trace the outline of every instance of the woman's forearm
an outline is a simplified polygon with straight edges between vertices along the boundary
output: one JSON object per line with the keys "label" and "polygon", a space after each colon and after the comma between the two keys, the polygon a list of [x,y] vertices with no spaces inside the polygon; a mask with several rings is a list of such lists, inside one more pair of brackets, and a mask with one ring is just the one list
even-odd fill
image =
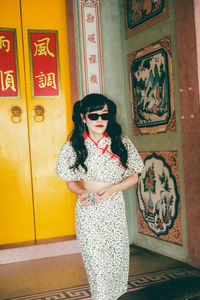
{"label": "woman's forearm", "polygon": [[122,181],[116,184],[115,183],[112,187],[114,193],[115,192],[123,191],[129,188],[134,185],[138,182],[138,175],[139,174],[135,173],[134,174],[128,177]]}
{"label": "woman's forearm", "polygon": [[82,195],[85,191],[86,192],[80,185],[78,182],[74,181],[66,181],[67,186],[69,190],[78,195]]}
{"label": "woman's forearm", "polygon": [[128,177],[122,181],[116,184],[111,184],[111,185],[100,190],[100,191],[96,197],[96,202],[101,202],[107,200],[113,193],[123,191],[129,188],[137,183],[138,179],[138,174],[136,173]]}
{"label": "woman's forearm", "polygon": [[[107,187],[102,189],[99,194],[99,197],[102,198],[102,195],[107,193],[110,194],[117,192],[123,191],[129,188],[137,183],[138,179],[138,174],[136,173],[134,174],[123,180],[123,181],[116,184],[113,184]],[[67,186],[69,190],[76,194],[82,196],[80,197],[87,198],[88,196],[88,194],[86,190],[81,186],[80,182],[72,181],[66,181]],[[105,194],[103,197],[107,197]],[[97,197],[98,199],[98,196]]]}
{"label": "woman's forearm", "polygon": [[94,204],[92,199],[91,198],[89,194],[86,190],[82,188],[82,186],[80,182],[72,181],[66,181],[67,186],[71,191],[79,196],[79,199],[82,204],[83,205],[85,206],[92,205]]}

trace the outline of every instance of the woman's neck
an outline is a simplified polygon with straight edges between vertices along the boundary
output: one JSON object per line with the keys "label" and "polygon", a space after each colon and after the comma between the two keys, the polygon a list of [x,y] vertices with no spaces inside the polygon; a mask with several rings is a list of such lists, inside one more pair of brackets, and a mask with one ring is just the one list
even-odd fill
{"label": "woman's neck", "polygon": [[89,131],[89,135],[91,139],[97,143],[103,136],[103,134],[98,134],[90,132]]}

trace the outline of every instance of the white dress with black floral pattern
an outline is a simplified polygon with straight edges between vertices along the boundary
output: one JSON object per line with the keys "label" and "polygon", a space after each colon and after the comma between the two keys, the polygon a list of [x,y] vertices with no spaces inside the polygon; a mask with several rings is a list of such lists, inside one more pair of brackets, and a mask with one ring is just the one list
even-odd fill
{"label": "white dress with black floral pattern", "polygon": [[[121,191],[113,194],[107,201],[88,206],[83,206],[78,198],[75,211],[75,218],[76,232],[87,273],[93,300],[114,300],[118,298],[127,291],[128,274],[129,266],[129,245],[126,216],[124,199]],[[74,164],[76,158],[76,154],[70,142],[65,143],[62,147],[60,151],[57,163],[56,172],[60,178],[66,181],[72,181],[87,180],[115,184],[120,182],[129,176],[135,173],[141,173],[144,167],[141,159],[136,149],[128,137],[124,136],[122,140],[128,152],[127,170],[123,167],[118,156],[111,152],[111,139],[106,135],[96,143],[89,137],[85,138],[85,143],[88,153],[85,163],[88,169],[87,174],[82,167],[75,171],[69,167]],[[89,192],[92,197],[96,192]]]}

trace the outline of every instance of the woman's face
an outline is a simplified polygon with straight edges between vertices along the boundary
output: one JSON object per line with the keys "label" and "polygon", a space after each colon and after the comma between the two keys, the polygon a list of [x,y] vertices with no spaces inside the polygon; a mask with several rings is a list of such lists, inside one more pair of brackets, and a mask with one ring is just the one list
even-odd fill
{"label": "woman's face", "polygon": [[93,115],[96,114],[102,115],[107,114],[108,114],[108,108],[106,103],[104,107],[102,110],[100,110],[89,112],[86,113],[85,118],[83,118],[83,122],[85,122],[88,128],[89,134],[91,137],[94,136],[102,136],[106,129],[108,124],[108,120],[104,120],[99,116],[97,120],[92,120],[88,117],[91,115],[91,117],[98,117]]}

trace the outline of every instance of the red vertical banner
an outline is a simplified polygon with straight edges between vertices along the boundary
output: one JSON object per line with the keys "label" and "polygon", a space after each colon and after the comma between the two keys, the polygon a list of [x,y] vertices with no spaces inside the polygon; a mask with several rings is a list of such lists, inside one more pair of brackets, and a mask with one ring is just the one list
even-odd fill
{"label": "red vertical banner", "polygon": [[57,31],[28,30],[29,42],[29,49],[31,65],[31,78],[32,94],[32,98],[38,99],[41,98],[56,98],[60,97],[61,90],[60,85],[59,61],[58,44],[58,38]]}
{"label": "red vertical banner", "polygon": [[18,72],[17,49],[16,30],[14,29],[0,29],[0,98],[10,99],[15,98],[15,99],[20,97],[19,83]]}

